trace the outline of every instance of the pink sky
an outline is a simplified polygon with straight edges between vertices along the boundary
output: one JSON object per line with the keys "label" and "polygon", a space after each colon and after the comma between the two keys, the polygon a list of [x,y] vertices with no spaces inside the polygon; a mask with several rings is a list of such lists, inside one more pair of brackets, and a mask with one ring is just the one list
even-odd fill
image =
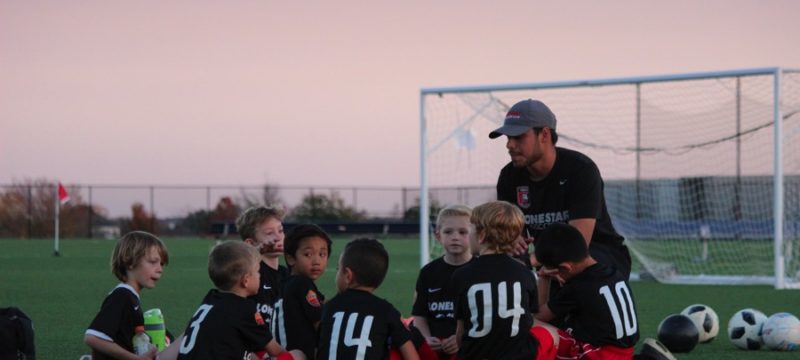
{"label": "pink sky", "polygon": [[237,184],[418,186],[419,88],[426,87],[550,81],[637,76],[775,66],[800,68],[800,1],[577,1],[568,3],[531,1],[231,1],[1,1],[0,6],[0,185],[26,178],[45,178],[84,184]]}

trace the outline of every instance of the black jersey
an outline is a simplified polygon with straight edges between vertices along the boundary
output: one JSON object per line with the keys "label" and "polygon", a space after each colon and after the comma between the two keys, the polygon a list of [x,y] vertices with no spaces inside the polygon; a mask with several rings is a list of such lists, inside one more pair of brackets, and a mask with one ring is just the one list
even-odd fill
{"label": "black jersey", "polygon": [[[143,313],[140,304],[139,296],[132,287],[124,283],[120,283],[107,295],[102,304],[100,310],[92,321],[85,333],[105,340],[113,342],[130,352],[134,352],[132,341],[136,327],[144,325]],[[100,360],[113,358],[97,351],[93,351],[93,359]]]}
{"label": "black jersey", "polygon": [[450,265],[441,257],[430,262],[421,269],[416,284],[416,298],[412,310],[412,315],[426,318],[432,336],[444,338],[454,335],[456,330],[455,305],[457,294],[451,282],[451,277],[454,271],[465,265]]}
{"label": "black jersey", "polygon": [[458,355],[458,359],[533,359],[537,355],[538,341],[530,335],[529,330],[533,324],[533,314],[539,310],[535,277],[526,267],[506,254],[491,254],[480,256],[454,272],[452,279],[458,294],[456,306],[456,319],[464,322],[464,333]]}
{"label": "black jersey", "polygon": [[560,291],[549,300],[548,305],[551,310],[556,316],[565,318],[565,328],[572,328],[572,335],[577,340],[597,346],[610,345],[626,348],[634,346],[638,340],[638,327],[636,311],[632,293],[623,275],[613,268],[601,263],[598,263],[589,267],[564,284]]}
{"label": "black jersey", "polygon": [[317,359],[323,360],[334,359],[389,359],[389,346],[398,348],[410,340],[410,333],[402,323],[400,313],[392,304],[368,292],[352,289],[348,289],[329,300],[324,304],[320,328],[320,341],[317,353]]}
{"label": "black jersey", "polygon": [[617,233],[612,223],[607,210],[604,195],[604,185],[598,168],[590,158],[579,152],[557,147],[555,164],[548,176],[539,181],[532,181],[526,168],[516,168],[510,163],[501,170],[497,185],[497,199],[515,204],[524,212],[526,226],[532,236],[537,236],[541,230],[554,223],[567,223],[570,219],[592,218],[597,220],[591,241],[617,246],[623,243],[623,237]]}
{"label": "black jersey", "polygon": [[180,345],[178,359],[184,360],[193,359],[232,359],[240,360],[247,357],[247,353],[263,350],[273,338],[259,312],[253,310],[253,301],[231,293],[223,292],[213,289],[207,293],[202,303],[192,317],[184,332],[184,337]]}
{"label": "black jersey", "polygon": [[282,299],[277,302],[275,308],[275,315],[273,319],[273,333],[277,341],[288,350],[298,349],[303,351],[309,359],[313,360],[318,340],[318,332],[314,325],[320,321],[322,312],[322,305],[324,301],[324,296],[317,288],[313,280],[305,276],[299,275],[290,275],[283,284]]}
{"label": "black jersey", "polygon": [[272,328],[272,321],[275,303],[280,300],[282,289],[282,281],[287,278],[289,274],[288,269],[284,266],[280,265],[275,270],[261,260],[259,269],[260,277],[260,286],[257,294],[250,297],[256,304],[256,308],[270,329]]}

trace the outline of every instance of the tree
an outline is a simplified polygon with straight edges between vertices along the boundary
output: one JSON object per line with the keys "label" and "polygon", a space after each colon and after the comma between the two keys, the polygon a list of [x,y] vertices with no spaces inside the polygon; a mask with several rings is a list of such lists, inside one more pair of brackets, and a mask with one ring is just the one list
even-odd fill
{"label": "tree", "polygon": [[289,217],[297,221],[320,221],[327,220],[350,221],[360,221],[366,219],[366,212],[355,209],[345,204],[344,200],[334,192],[330,196],[323,194],[316,194],[312,193],[304,196],[299,205],[290,212]]}
{"label": "tree", "polygon": [[235,223],[236,219],[241,211],[240,207],[234,203],[234,201],[228,196],[220,198],[220,199],[211,215],[211,223]]}
{"label": "tree", "polygon": [[156,221],[155,215],[147,213],[145,209],[143,204],[137,202],[132,205],[132,217],[130,220],[129,225],[130,231],[144,231],[152,233],[156,233],[155,225]]}
{"label": "tree", "polygon": [[[416,205],[410,207],[405,211],[403,215],[403,219],[407,221],[420,221],[420,212],[419,197],[416,200]],[[429,204],[429,218],[434,222],[438,214],[442,207],[436,199],[430,199]]]}

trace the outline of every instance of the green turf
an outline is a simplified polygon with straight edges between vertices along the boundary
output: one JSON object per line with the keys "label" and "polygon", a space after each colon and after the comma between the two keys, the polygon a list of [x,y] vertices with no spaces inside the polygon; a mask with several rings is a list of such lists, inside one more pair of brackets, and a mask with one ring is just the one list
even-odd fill
{"label": "green turf", "polygon": [[[0,240],[0,306],[19,306],[35,321],[38,359],[77,359],[80,354],[88,353],[88,348],[82,343],[83,332],[97,311],[105,295],[117,282],[108,269],[109,256],[115,242],[102,240],[67,240],[62,242],[60,257],[53,257],[52,242],[44,240]],[[694,303],[705,303],[718,311],[723,329],[719,337],[710,344],[700,345],[691,353],[678,355],[682,359],[760,359],[766,356],[779,359],[795,359],[799,353],[780,353],[765,351],[748,352],[735,349],[728,341],[725,332],[727,321],[734,312],[745,307],[756,307],[768,315],[782,310],[800,315],[800,291],[788,290],[778,291],[766,286],[694,286],[664,285],[651,282],[637,282],[632,284],[638,310],[641,337],[655,337],[657,325],[666,316]],[[214,242],[210,240],[166,239],[170,254],[170,263],[157,287],[142,294],[143,308],[160,307],[165,315],[167,326],[173,333],[180,333],[211,284],[206,272],[206,255]],[[418,265],[418,243],[411,239],[384,241],[391,255],[390,273],[377,294],[388,299],[405,315],[409,315]],[[327,273],[317,282],[321,290],[328,298],[335,294],[333,277],[338,254],[347,239],[336,239]]]}

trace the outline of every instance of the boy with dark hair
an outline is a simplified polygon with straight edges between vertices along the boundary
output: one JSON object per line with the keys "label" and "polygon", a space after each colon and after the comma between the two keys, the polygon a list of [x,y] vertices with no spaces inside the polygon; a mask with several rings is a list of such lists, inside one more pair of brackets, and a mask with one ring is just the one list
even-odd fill
{"label": "boy with dark hair", "polygon": [[330,255],[332,242],[328,234],[318,226],[313,224],[302,224],[294,227],[289,233],[285,240],[285,260],[291,272],[290,276],[284,281],[281,300],[276,303],[273,330],[277,340],[288,349],[298,349],[304,352],[307,358],[314,358],[318,341],[318,329],[325,297],[318,289],[315,283],[325,271]]}
{"label": "boy with dark hair", "polygon": [[479,252],[479,257],[454,272],[452,280],[458,294],[456,306],[457,336],[460,342],[458,359],[504,359],[515,360],[552,359],[555,354],[553,331],[535,323],[533,315],[538,310],[536,285],[534,275],[522,264],[508,255],[525,226],[522,212],[515,206],[503,201],[493,201],[473,208],[471,222],[475,227],[474,246]]}
{"label": "boy with dark hair", "polygon": [[349,242],[341,254],[337,268],[336,283],[338,294],[324,305],[320,327],[320,342],[316,359],[388,359],[391,346],[399,351],[404,359],[418,360],[418,356],[413,344],[410,340],[410,334],[401,321],[401,314],[392,304],[375,296],[373,292],[382,282],[388,270],[389,257],[383,245],[375,239],[360,238]]}
{"label": "boy with dark hair", "polygon": [[[179,346],[177,360],[218,359],[247,359],[253,352],[262,351],[281,360],[298,359],[306,359],[300,351],[286,352],[273,338],[266,326],[259,312],[254,310],[252,300],[247,298],[256,293],[260,285],[259,265],[261,256],[254,248],[240,242],[228,241],[215,246],[209,256],[208,269],[209,275],[216,288],[210,290],[188,324],[184,333],[171,348]],[[171,353],[175,351],[167,348],[161,358],[172,358]]]}
{"label": "boy with dark hair", "polygon": [[[639,336],[636,311],[631,290],[624,275],[615,268],[603,263],[598,262],[590,256],[588,247],[580,231],[568,224],[552,224],[540,233],[536,240],[535,253],[537,259],[543,266],[539,273],[540,277],[538,282],[540,311],[536,314],[536,318],[542,321],[550,321],[556,318],[565,318],[564,328],[558,330],[560,337],[557,356],[561,359],[630,359]],[[563,287],[548,301],[551,279],[563,282]]]}
{"label": "boy with dark hair", "polygon": [[280,258],[283,254],[284,242],[284,231],[282,223],[284,212],[276,206],[254,206],[244,211],[236,220],[237,231],[244,242],[258,249],[261,256],[260,266],[259,270],[261,279],[261,283],[258,289],[258,293],[252,296],[258,310],[270,329],[272,329],[272,322],[275,303],[281,298],[282,282],[289,275],[288,269],[280,264]]}
{"label": "boy with dark hair", "polygon": [[168,264],[169,258],[166,247],[160,239],[150,233],[139,231],[126,233],[117,243],[111,255],[111,271],[121,281],[106,297],[101,308],[85,333],[84,342],[92,348],[92,358],[96,360],[109,359],[152,359],[156,353],[155,348],[143,355],[134,355],[133,338],[137,327],[144,326],[143,313],[140,304],[140,293],[145,288],[152,289],[161,278],[163,267]]}
{"label": "boy with dark hair", "polygon": [[[435,352],[438,359],[455,359],[458,348],[456,336],[455,303],[457,295],[451,285],[451,277],[454,272],[473,259],[470,247],[470,237],[472,233],[472,227],[470,223],[471,209],[463,205],[452,205],[442,209],[437,216],[436,227],[434,234],[437,241],[441,243],[444,252],[442,256],[430,262],[421,269],[416,284],[414,302],[412,312],[414,316],[412,331],[415,343],[423,341]],[[419,356],[423,356],[424,350],[422,345],[418,347]]]}

